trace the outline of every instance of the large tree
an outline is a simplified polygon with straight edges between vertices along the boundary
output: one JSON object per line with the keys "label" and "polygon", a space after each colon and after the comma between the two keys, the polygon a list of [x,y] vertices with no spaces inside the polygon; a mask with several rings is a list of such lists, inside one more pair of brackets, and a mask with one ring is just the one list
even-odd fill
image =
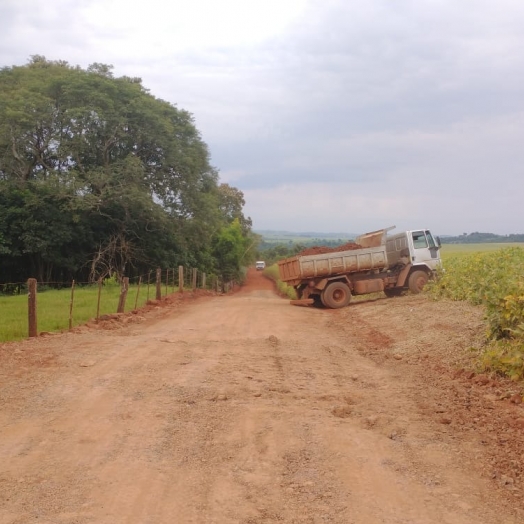
{"label": "large tree", "polygon": [[27,65],[0,68],[0,246],[1,280],[25,278],[31,274],[41,279],[97,278],[109,272],[128,273],[156,265],[170,267],[182,263],[211,268],[217,264],[213,255],[216,235],[236,218],[241,222],[244,236],[249,235],[251,222],[242,215],[243,195],[236,189],[219,183],[218,173],[210,164],[208,149],[196,128],[191,114],[151,95],[138,78],[113,77],[111,65],[93,64],[84,70],[61,61],[50,61],[35,55]]}

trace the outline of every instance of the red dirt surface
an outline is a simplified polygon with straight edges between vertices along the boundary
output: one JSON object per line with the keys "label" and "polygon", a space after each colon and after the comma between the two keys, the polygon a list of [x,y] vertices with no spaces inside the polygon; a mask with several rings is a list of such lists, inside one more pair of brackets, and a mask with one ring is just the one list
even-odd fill
{"label": "red dirt surface", "polygon": [[360,302],[340,310],[293,307],[274,293],[272,283],[253,270],[244,289],[221,297],[206,293],[176,295],[134,315],[125,315],[68,333],[0,345],[0,524],[44,523],[49,524],[186,524],[322,524],[523,524],[524,413],[521,384],[472,373],[474,349],[482,346],[483,310],[463,304],[431,301],[420,295]]}
{"label": "red dirt surface", "polygon": [[344,251],[360,249],[363,247],[358,244],[350,242],[339,246],[334,247],[320,246],[313,246],[305,249],[298,253],[297,256],[322,254],[335,252],[340,251]]}

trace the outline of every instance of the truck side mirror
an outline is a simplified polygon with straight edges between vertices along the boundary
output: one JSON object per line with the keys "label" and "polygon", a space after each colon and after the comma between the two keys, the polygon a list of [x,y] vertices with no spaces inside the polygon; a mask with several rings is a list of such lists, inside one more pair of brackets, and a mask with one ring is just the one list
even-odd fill
{"label": "truck side mirror", "polygon": [[436,238],[436,242],[438,247],[440,248],[441,246],[441,240],[439,236],[434,237]]}

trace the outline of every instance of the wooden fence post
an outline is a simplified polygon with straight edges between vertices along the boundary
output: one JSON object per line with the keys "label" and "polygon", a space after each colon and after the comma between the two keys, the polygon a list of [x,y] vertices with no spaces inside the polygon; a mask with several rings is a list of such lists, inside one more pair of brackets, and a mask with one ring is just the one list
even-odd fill
{"label": "wooden fence post", "polygon": [[156,273],[156,300],[161,300],[161,269],[159,268],[157,268]]}
{"label": "wooden fence post", "polygon": [[173,280],[172,285],[172,293],[176,292],[175,291],[175,270],[173,267],[172,272],[172,276]]}
{"label": "wooden fence post", "polygon": [[178,269],[179,269],[179,292],[182,293],[183,293],[184,289],[184,268],[181,264]]}
{"label": "wooden fence post", "polygon": [[135,305],[134,309],[136,310],[137,309],[138,299],[140,290],[141,280],[142,282],[142,278],[140,275],[138,283],[136,298],[135,301]]}
{"label": "wooden fence post", "polygon": [[96,322],[98,323],[99,320],[100,308],[101,293],[102,287],[102,278],[99,278],[98,283],[98,296],[97,303]]}
{"label": "wooden fence post", "polygon": [[149,301],[150,295],[150,282],[151,272],[150,270],[148,274],[147,289],[147,301]]}
{"label": "wooden fence post", "polygon": [[69,318],[69,330],[71,330],[73,326],[73,312],[74,296],[75,280],[72,280],[71,295],[70,303]]}
{"label": "wooden fence post", "polygon": [[117,313],[124,313],[126,300],[129,287],[129,277],[124,277],[122,280],[122,286],[117,311]]}
{"label": "wooden fence post", "polygon": [[165,292],[166,297],[168,295],[168,291],[169,275],[169,269],[167,269],[166,274]]}
{"label": "wooden fence post", "polygon": [[202,288],[205,289],[206,287],[206,273],[203,273],[202,276]]}
{"label": "wooden fence post", "polygon": [[197,287],[197,268],[193,268],[192,279],[192,287],[193,291],[195,291]]}
{"label": "wooden fence post", "polygon": [[37,280],[33,278],[29,278],[27,283],[28,285],[28,331],[29,337],[37,337]]}

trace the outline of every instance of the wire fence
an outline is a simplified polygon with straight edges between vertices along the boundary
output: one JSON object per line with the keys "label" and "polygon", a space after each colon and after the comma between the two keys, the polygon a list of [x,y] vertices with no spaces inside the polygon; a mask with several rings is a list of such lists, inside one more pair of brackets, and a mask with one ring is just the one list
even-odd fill
{"label": "wire fence", "polygon": [[131,277],[99,279],[97,283],[76,281],[68,282],[38,282],[33,278],[20,282],[0,284],[0,341],[12,340],[37,336],[39,332],[54,331],[68,329],[91,320],[97,322],[106,315],[134,311],[148,304],[154,304],[172,294],[204,289],[213,290],[217,292],[227,292],[234,286],[234,282],[223,282],[214,275],[210,276],[197,269],[180,266],[176,268],[151,270],[142,275]]}
{"label": "wire fence", "polygon": [[[189,269],[179,265],[179,268],[165,269],[161,269],[161,277],[163,285],[170,285],[173,289],[180,286],[180,279],[179,274],[180,268],[183,268],[183,275],[182,280],[184,289],[189,289],[192,285],[192,275],[193,271],[197,271],[197,287],[210,287],[211,281],[215,282],[218,278],[214,277],[206,282],[201,281],[206,278],[205,273],[195,269]],[[20,295],[26,293],[29,279],[25,281],[0,283],[0,295]],[[132,285],[142,284],[143,285],[154,285],[156,276],[156,270],[152,270],[139,276],[129,277],[129,283]],[[50,289],[58,289],[71,288],[72,281],[48,281],[38,280],[38,287],[39,291],[44,291]],[[83,281],[75,280],[75,285],[84,287],[97,286],[101,280],[104,286],[122,282],[124,277],[118,279],[115,277],[109,277],[96,281]]]}

